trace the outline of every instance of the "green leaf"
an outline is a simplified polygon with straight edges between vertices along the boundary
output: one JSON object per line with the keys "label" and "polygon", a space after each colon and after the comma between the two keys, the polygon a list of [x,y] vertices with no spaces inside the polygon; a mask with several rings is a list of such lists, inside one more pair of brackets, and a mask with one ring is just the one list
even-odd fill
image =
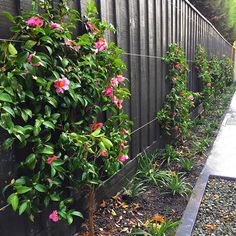
{"label": "green leaf", "polygon": [[77,211],[74,211],[70,214],[76,216],[77,216],[81,218],[83,218],[83,216],[81,212]]}
{"label": "green leaf", "polygon": [[19,208],[19,215],[22,215],[24,213],[28,206],[28,201],[26,201],[22,203]]}
{"label": "green leaf", "polygon": [[26,48],[31,49],[37,42],[32,40],[28,40],[27,42],[26,40],[25,46]]}
{"label": "green leaf", "polygon": [[91,132],[91,136],[95,137],[99,135],[101,131],[101,128],[96,129],[92,134]]}
{"label": "green leaf", "polygon": [[34,169],[35,168],[36,160],[36,155],[32,153],[29,155],[28,155],[25,161],[25,164],[31,168],[29,169]]}
{"label": "green leaf", "polygon": [[5,93],[0,93],[0,101],[7,102],[11,102],[12,103],[13,102],[11,96],[9,94]]}
{"label": "green leaf", "polygon": [[14,211],[16,211],[18,207],[19,203],[19,199],[17,194],[16,193],[12,193],[7,199],[7,201],[12,207]]}
{"label": "green leaf", "polygon": [[8,138],[3,142],[2,146],[4,150],[8,150],[8,149],[12,148],[12,147],[14,140],[13,138]]}
{"label": "green leaf", "polygon": [[47,192],[47,188],[43,185],[42,184],[38,184],[33,187],[39,192]]}
{"label": "green leaf", "polygon": [[8,46],[8,50],[11,55],[15,56],[17,53],[17,51],[13,44],[10,43]]}
{"label": "green leaf", "polygon": [[15,190],[16,189],[18,194],[23,194],[28,192],[32,190],[32,188],[25,186],[15,186]]}
{"label": "green leaf", "polygon": [[55,129],[55,125],[51,122],[50,121],[46,121],[42,123],[44,124],[43,125],[46,127],[53,129]]}
{"label": "green leaf", "polygon": [[53,147],[49,146],[50,145],[45,145],[42,149],[41,147],[39,151],[38,152],[38,153],[43,154],[50,155],[54,154],[54,152]]}
{"label": "green leaf", "polygon": [[10,12],[6,11],[5,11],[1,14],[4,16],[12,23],[15,23],[15,18]]}
{"label": "green leaf", "polygon": [[2,109],[9,113],[11,116],[15,117],[15,113],[12,108],[11,108],[7,106],[3,106]]}
{"label": "green leaf", "polygon": [[60,201],[60,196],[56,194],[51,194],[53,195],[50,195],[51,200],[54,201]]}
{"label": "green leaf", "polygon": [[73,222],[73,217],[70,215],[68,215],[66,216],[68,224],[72,224]]}
{"label": "green leaf", "polygon": [[109,149],[113,146],[112,142],[108,139],[107,138],[103,138],[101,139],[106,148]]}

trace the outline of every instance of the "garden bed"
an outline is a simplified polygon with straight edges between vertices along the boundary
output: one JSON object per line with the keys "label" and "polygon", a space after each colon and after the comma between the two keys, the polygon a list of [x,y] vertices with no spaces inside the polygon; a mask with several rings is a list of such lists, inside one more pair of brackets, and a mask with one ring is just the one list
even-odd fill
{"label": "garden bed", "polygon": [[235,199],[236,191],[236,181],[232,179],[216,178],[211,178],[208,182],[202,202],[199,211],[198,216],[194,230],[192,236],[206,235],[225,235],[232,236],[236,235],[236,197]]}
{"label": "garden bed", "polygon": [[[183,194],[176,194],[168,190],[167,186],[161,182],[158,184],[151,184],[140,180],[134,184],[127,184],[126,189],[113,198],[101,202],[100,207],[95,214],[95,226],[96,234],[101,236],[110,235],[116,236],[123,235],[137,235],[133,232],[141,232],[141,230],[147,230],[148,223],[153,222],[159,224],[166,222],[175,222],[180,220],[185,209],[190,195],[187,191],[187,186],[191,186],[191,190],[195,184],[207,158],[207,154],[213,143],[217,134],[220,125],[227,109],[233,93],[235,90],[235,86],[231,86],[218,98],[213,100],[208,111],[194,121],[194,128],[191,132],[188,141],[181,143],[175,145],[175,150],[182,158],[191,160],[192,166],[191,170],[186,171],[184,167],[179,160],[171,160],[170,163],[163,162],[163,151],[159,151],[151,156],[156,160],[154,166],[160,171],[169,171],[169,173],[181,173],[181,181],[183,180],[186,187],[186,192],[183,188]],[[83,223],[82,230],[78,235],[82,235],[87,229]],[[147,169],[147,172],[154,171],[151,169]],[[187,198],[185,193],[188,193]]]}

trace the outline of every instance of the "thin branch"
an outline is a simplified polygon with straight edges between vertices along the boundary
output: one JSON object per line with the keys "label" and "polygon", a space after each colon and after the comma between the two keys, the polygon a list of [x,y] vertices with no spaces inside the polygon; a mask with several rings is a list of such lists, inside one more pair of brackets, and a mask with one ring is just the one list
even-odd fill
{"label": "thin branch", "polygon": [[8,204],[4,206],[1,208],[0,207],[0,212],[5,210],[9,205],[10,207],[10,204]]}

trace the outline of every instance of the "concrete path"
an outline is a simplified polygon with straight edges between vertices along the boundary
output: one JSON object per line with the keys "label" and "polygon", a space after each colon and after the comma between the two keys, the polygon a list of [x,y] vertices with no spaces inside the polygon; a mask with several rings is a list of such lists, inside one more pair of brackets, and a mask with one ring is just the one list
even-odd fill
{"label": "concrete path", "polygon": [[201,173],[195,186],[192,194],[186,209],[182,218],[182,223],[178,229],[175,236],[190,236],[195,223],[198,211],[204,192],[209,176],[212,175],[227,177],[236,178],[236,92],[232,99],[230,107],[225,117],[211,151],[206,163]]}

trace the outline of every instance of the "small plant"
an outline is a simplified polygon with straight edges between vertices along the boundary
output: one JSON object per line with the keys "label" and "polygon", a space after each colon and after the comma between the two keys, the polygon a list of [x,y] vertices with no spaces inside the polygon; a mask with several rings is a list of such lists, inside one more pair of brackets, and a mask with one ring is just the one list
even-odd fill
{"label": "small plant", "polygon": [[193,160],[189,158],[182,158],[180,161],[181,164],[183,169],[187,172],[190,172],[193,168]]}
{"label": "small plant", "polygon": [[124,187],[124,195],[129,196],[127,197],[133,198],[139,195],[143,192],[145,191],[146,187],[144,183],[141,179],[135,178],[133,179],[128,183],[127,187]]}
{"label": "small plant", "polygon": [[156,185],[161,184],[164,180],[168,178],[169,174],[169,171],[161,171],[159,170],[159,166],[156,160],[156,155],[154,155],[148,156],[146,153],[140,157],[139,162],[137,174],[136,173],[137,178],[141,178],[147,184]]}
{"label": "small plant", "polygon": [[174,162],[178,162],[180,157],[179,154],[172,145],[166,145],[166,147],[161,157],[161,158],[165,164],[166,163],[168,165]]}
{"label": "small plant", "polygon": [[180,221],[173,222],[171,221],[167,221],[160,223],[156,223],[152,221],[148,221],[146,225],[146,229],[145,230],[137,229],[133,229],[131,234],[127,234],[130,236],[140,235],[151,236],[173,236],[176,230],[180,223]]}
{"label": "small plant", "polygon": [[204,138],[206,139],[203,139],[198,142],[193,142],[194,146],[195,146],[195,150],[196,154],[202,154],[206,152],[207,151],[207,147],[209,147],[210,140],[208,138]]}
{"label": "small plant", "polygon": [[168,192],[169,192],[173,195],[177,195],[176,194],[180,195],[184,197],[187,197],[190,191],[190,185],[185,182],[185,178],[183,178],[179,173],[175,173],[175,172],[171,174],[173,175],[169,175],[169,177],[165,183],[166,188],[167,186]]}

